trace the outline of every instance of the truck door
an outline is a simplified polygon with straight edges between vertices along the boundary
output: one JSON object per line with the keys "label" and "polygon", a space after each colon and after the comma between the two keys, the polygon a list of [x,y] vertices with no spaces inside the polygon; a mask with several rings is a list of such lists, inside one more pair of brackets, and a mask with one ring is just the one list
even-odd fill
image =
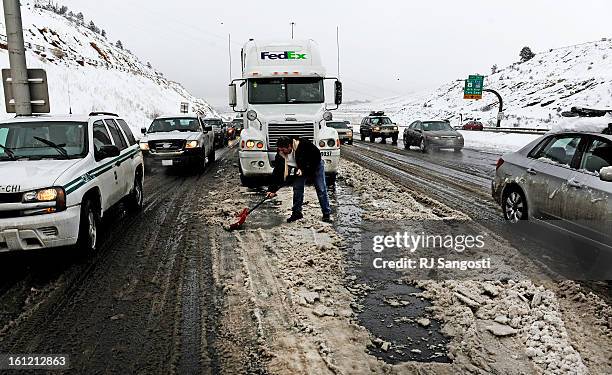
{"label": "truck door", "polygon": [[120,149],[120,156],[115,164],[117,177],[117,195],[119,200],[128,194],[135,176],[132,175],[131,159],[126,159],[127,155],[130,151],[127,146],[127,142],[117,124],[113,119],[106,119],[105,121],[115,145]]}

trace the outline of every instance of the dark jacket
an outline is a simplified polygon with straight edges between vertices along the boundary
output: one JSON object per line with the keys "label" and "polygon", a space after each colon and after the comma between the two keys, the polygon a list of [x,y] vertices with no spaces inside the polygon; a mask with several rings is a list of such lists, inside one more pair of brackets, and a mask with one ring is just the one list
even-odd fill
{"label": "dark jacket", "polygon": [[[308,179],[312,178],[315,176],[322,159],[320,150],[309,140],[300,138],[299,140],[299,144],[295,152],[295,160],[298,169],[302,171],[302,176]],[[285,183],[285,161],[284,157],[277,153],[274,164],[272,183],[269,187],[268,191],[275,192],[279,190]]]}

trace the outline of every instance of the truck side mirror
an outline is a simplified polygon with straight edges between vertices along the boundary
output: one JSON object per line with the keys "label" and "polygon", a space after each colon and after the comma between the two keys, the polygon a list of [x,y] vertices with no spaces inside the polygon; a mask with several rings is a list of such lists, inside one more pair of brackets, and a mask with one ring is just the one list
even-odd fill
{"label": "truck side mirror", "polygon": [[342,83],[339,81],[335,81],[335,99],[334,101],[335,105],[340,106],[338,105],[342,104]]}
{"label": "truck side mirror", "polygon": [[237,94],[236,85],[233,83],[229,85],[229,106],[233,108],[236,107],[237,103]]}

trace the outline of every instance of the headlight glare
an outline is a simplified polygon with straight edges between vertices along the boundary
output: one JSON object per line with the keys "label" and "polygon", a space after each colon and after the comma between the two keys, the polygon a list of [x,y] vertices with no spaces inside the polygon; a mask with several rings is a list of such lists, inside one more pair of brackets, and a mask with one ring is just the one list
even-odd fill
{"label": "headlight glare", "polygon": [[151,148],[149,148],[149,144],[146,142],[141,142],[143,143],[139,143],[140,149],[143,151],[147,151]]}

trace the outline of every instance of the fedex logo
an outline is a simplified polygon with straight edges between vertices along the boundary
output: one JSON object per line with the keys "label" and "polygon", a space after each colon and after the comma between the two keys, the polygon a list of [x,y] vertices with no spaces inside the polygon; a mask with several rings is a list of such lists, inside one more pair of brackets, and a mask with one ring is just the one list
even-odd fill
{"label": "fedex logo", "polygon": [[306,54],[301,54],[294,51],[286,51],[281,53],[261,52],[261,59],[264,60],[268,59],[270,60],[274,60],[279,59],[284,60],[307,59]]}

